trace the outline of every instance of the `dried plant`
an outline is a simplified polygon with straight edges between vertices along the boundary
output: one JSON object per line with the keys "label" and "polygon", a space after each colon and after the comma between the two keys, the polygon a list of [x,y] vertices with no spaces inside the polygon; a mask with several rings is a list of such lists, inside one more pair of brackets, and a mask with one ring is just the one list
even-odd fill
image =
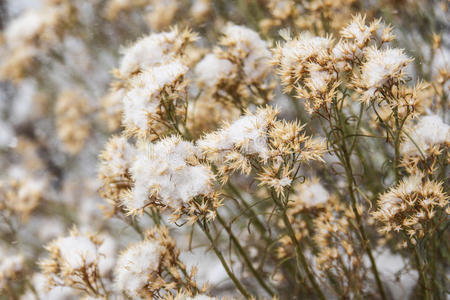
{"label": "dried plant", "polygon": [[275,0],[230,1],[216,0],[49,0],[15,1],[0,2],[0,166],[4,171],[0,176],[0,299],[146,299],[169,300],[252,299],[447,299],[449,288],[449,199],[448,176],[450,133],[447,110],[450,91],[447,1]]}

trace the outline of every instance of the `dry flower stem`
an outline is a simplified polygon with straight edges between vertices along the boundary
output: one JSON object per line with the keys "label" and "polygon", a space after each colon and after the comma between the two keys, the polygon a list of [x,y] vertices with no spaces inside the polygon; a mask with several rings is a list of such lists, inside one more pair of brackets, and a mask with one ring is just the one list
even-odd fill
{"label": "dry flower stem", "polygon": [[243,286],[230,268],[226,261],[221,252],[217,247],[214,240],[211,235],[209,229],[206,224],[202,224],[199,220],[197,223],[201,229],[205,234],[210,242],[213,249],[216,255],[219,259],[226,272],[235,285],[236,287],[240,292],[246,299],[250,299],[252,297],[251,296]]}
{"label": "dry flower stem", "polygon": [[226,224],[225,220],[221,217],[219,213],[217,213],[217,218],[219,222],[225,229],[229,235],[239,253],[243,258],[245,262],[254,276],[255,276],[257,280],[267,293],[272,297],[276,296],[275,295],[274,291],[270,288],[261,276],[259,272],[254,268],[252,263],[249,258],[245,250],[243,249],[238,240],[233,233],[231,227]]}
{"label": "dry flower stem", "polygon": [[326,299],[320,287],[315,280],[314,275],[309,268],[308,264],[297,239],[294,231],[288,217],[286,213],[286,209],[281,202],[281,199],[278,198],[273,190],[271,190],[271,195],[279,210],[282,214],[283,222],[287,229],[289,235],[292,241],[295,246],[297,263],[298,264],[299,272],[301,272],[300,264],[303,267],[309,280],[320,299]]}

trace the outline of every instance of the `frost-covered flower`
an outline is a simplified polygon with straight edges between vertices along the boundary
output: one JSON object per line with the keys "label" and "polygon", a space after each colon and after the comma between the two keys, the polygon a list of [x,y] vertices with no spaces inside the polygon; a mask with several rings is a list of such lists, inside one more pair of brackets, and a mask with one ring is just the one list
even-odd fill
{"label": "frost-covered flower", "polygon": [[266,159],[269,149],[267,142],[267,134],[268,126],[273,120],[274,111],[267,109],[260,109],[255,113],[249,113],[230,124],[226,124],[222,129],[205,135],[197,144],[207,155],[212,155],[217,154],[218,160],[222,159],[227,152],[237,149],[243,153],[249,155],[253,154]]}
{"label": "frost-covered flower", "polygon": [[131,171],[134,182],[134,186],[129,196],[125,199],[124,204],[127,209],[130,213],[137,213],[150,203],[156,203],[176,209],[180,209],[195,197],[209,195],[212,191],[212,187],[214,176],[209,166],[199,162],[198,157],[199,152],[197,148],[193,143],[183,140],[177,136],[173,136],[164,139],[154,144],[144,142],[138,145],[137,156],[135,161],[132,166]]}
{"label": "frost-covered flower", "polygon": [[[249,175],[255,162],[263,168],[259,170],[257,178],[261,184],[265,184],[272,188],[275,188],[277,193],[282,193],[284,189],[290,185],[291,173],[296,164],[310,160],[320,160],[325,148],[323,143],[306,136],[302,131],[303,127],[297,122],[278,121],[276,118],[279,111],[269,106],[258,108],[255,113],[249,112],[231,124],[226,124],[220,129],[206,135],[196,142],[206,157],[217,166],[222,180],[226,180],[231,173],[238,171]],[[280,169],[284,158],[293,164],[288,167]],[[293,153],[298,155],[292,157]]]}
{"label": "frost-covered flower", "polygon": [[42,270],[47,279],[48,286],[66,286],[82,290],[86,289],[98,295],[102,295],[105,291],[100,289],[100,285],[101,277],[111,271],[113,263],[113,257],[115,253],[115,245],[113,241],[106,236],[106,241],[99,236],[79,233],[77,229],[73,229],[68,236],[58,238],[49,243],[46,248],[49,251],[50,257],[41,261],[40,264]]}
{"label": "frost-covered flower", "polygon": [[400,149],[403,156],[418,156],[422,154],[428,157],[429,150],[434,147],[442,145],[450,145],[450,126],[443,122],[442,118],[436,115],[430,115],[428,116],[424,116],[420,118],[416,125],[412,126],[409,133],[409,137],[404,137],[404,141],[401,145]]}
{"label": "frost-covered flower", "polygon": [[135,149],[133,145],[129,143],[126,137],[120,136],[112,136],[109,140],[104,149],[100,155],[100,164],[98,174],[100,180],[102,184],[100,191],[101,196],[111,205],[112,211],[106,212],[106,215],[111,216],[120,211],[121,199],[122,194],[126,192],[132,185],[130,169],[135,156]]}
{"label": "frost-covered flower", "polygon": [[279,45],[274,51],[275,60],[272,62],[278,66],[277,72],[280,76],[286,92],[296,89],[298,98],[306,99],[306,109],[310,112],[320,109],[322,105],[331,102],[337,85],[337,71],[335,67],[335,59],[332,53],[333,47],[333,41],[331,37],[317,37],[312,35],[308,32],[304,32],[292,40],[289,35],[284,37],[288,40],[283,46]]}
{"label": "frost-covered flower", "polygon": [[205,56],[195,67],[195,72],[198,81],[201,86],[205,86],[210,88],[214,88],[220,81],[229,79],[236,71],[236,66],[226,59],[218,58],[216,54],[210,53]]}
{"label": "frost-covered flower", "polygon": [[134,147],[128,141],[126,137],[120,136],[112,136],[109,140],[105,147],[100,156],[101,162],[99,170],[99,174],[103,177],[107,177],[113,179],[120,180],[121,178],[126,177],[133,160],[135,152]]}
{"label": "frost-covered flower", "polygon": [[275,51],[275,58],[274,62],[279,66],[278,72],[281,77],[283,84],[290,89],[308,73],[306,62],[316,61],[325,62],[329,57],[329,51],[332,47],[333,40],[328,37],[320,37],[314,36],[308,32],[304,32],[294,39],[287,36],[287,42],[273,51]]}
{"label": "frost-covered flower", "polygon": [[183,79],[188,69],[180,60],[173,60],[173,61],[146,70],[131,79],[130,83],[130,87],[123,100],[123,124],[128,132],[137,134],[139,136],[145,136],[151,134],[150,130],[153,124],[157,123],[160,117],[158,114],[161,112],[162,101],[176,103],[179,93],[183,92],[185,87],[183,83]]}
{"label": "frost-covered flower", "polygon": [[[192,275],[189,274],[184,265],[179,259],[179,252],[174,241],[166,227],[160,226],[152,229],[144,233],[144,238],[142,241],[132,244],[120,254],[114,272],[115,284],[115,290],[120,293],[134,299],[154,299],[156,295],[160,295],[168,291],[170,296],[175,289],[182,285],[186,286],[186,281],[190,287],[197,288]],[[183,276],[178,272],[181,268]]]}
{"label": "frost-covered flower", "polygon": [[386,85],[389,81],[398,82],[404,81],[406,66],[413,60],[407,56],[402,49],[391,48],[380,50],[375,47],[369,47],[364,54],[366,61],[361,67],[361,76],[355,79],[356,85],[363,91],[363,100],[366,101],[373,97],[376,91]]}
{"label": "frost-covered flower", "polygon": [[354,42],[357,47],[361,49],[367,45],[370,40],[374,37],[374,33],[377,31],[380,26],[380,20],[376,20],[369,25],[365,25],[365,16],[356,15],[348,25],[340,31],[341,36]]}
{"label": "frost-covered flower", "polygon": [[189,42],[195,40],[195,36],[187,30],[180,31],[176,28],[169,32],[155,33],[143,38],[130,47],[122,51],[123,53],[123,57],[121,61],[119,70],[121,78],[127,78],[146,69],[159,65],[165,64],[175,59]]}
{"label": "frost-covered flower", "polygon": [[399,231],[403,231],[412,237],[422,237],[431,230],[435,230],[428,226],[431,220],[437,218],[436,215],[439,208],[444,209],[448,207],[448,201],[449,197],[444,193],[441,183],[424,178],[423,174],[418,173],[405,178],[396,186],[380,196],[378,202],[378,209],[373,214],[374,218],[382,224],[381,232]]}
{"label": "frost-covered flower", "polygon": [[267,43],[254,31],[244,26],[235,25],[230,23],[223,29],[224,36],[221,41],[221,44],[228,47],[227,51],[230,55],[243,61],[243,70],[246,76],[246,80],[250,82],[256,82],[265,78],[270,69],[269,61],[271,57],[270,52],[267,47]]}
{"label": "frost-covered flower", "polygon": [[60,238],[53,242],[50,247],[56,247],[53,249],[57,250],[60,256],[61,260],[66,267],[70,269],[79,269],[85,265],[89,265],[94,263],[97,258],[97,247],[90,238],[83,236],[70,236],[68,237]]}
{"label": "frost-covered flower", "polygon": [[12,280],[16,280],[20,274],[23,270],[24,266],[24,259],[23,255],[19,254],[9,254],[2,248],[0,248],[0,292],[8,285],[8,281]]}
{"label": "frost-covered flower", "polygon": [[149,284],[151,279],[154,274],[158,273],[160,264],[164,254],[165,249],[154,240],[145,240],[131,246],[120,254],[115,269],[115,286],[118,291],[122,291],[131,297],[135,298],[139,298],[140,295],[145,294],[144,289]]}
{"label": "frost-covered flower", "polygon": [[333,57],[336,63],[336,68],[340,71],[351,70],[351,67],[349,63],[353,61],[356,57],[361,57],[362,51],[350,43],[346,41],[341,40],[333,47],[332,52]]}

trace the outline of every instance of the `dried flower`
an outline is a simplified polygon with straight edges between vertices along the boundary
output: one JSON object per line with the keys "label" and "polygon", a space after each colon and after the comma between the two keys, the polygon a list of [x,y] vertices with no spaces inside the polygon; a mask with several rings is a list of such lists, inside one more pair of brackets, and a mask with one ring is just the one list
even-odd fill
{"label": "dried flower", "polygon": [[[179,284],[183,284],[189,293],[192,288],[196,288],[196,284],[191,274],[188,274],[183,263],[178,259],[179,251],[176,247],[175,241],[169,235],[167,228],[159,227],[146,232],[144,240],[130,246],[120,254],[115,270],[115,286],[117,290],[132,298],[158,298],[162,291],[170,292]],[[186,278],[181,277],[179,270],[183,273]],[[183,280],[188,281],[187,286]]]}
{"label": "dried flower", "polygon": [[24,256],[20,254],[8,255],[4,249],[0,248],[0,258],[1,256],[0,265],[0,291],[6,288],[10,284],[9,281],[17,280],[24,269]]}
{"label": "dried flower", "polygon": [[315,37],[308,33],[302,33],[299,37],[292,39],[288,36],[284,37],[288,40],[283,46],[280,45],[274,50],[275,56],[274,64],[278,65],[278,73],[280,76],[286,92],[296,89],[299,98],[304,99],[308,99],[306,108],[310,112],[320,109],[324,105],[331,103],[333,97],[336,89],[339,83],[337,80],[337,72],[334,66],[334,59],[332,51],[333,41],[330,37]]}
{"label": "dried flower", "polygon": [[181,31],[175,28],[169,32],[155,33],[141,39],[129,48],[123,50],[123,58],[122,58],[119,70],[119,76],[125,79],[146,69],[156,66],[165,64],[171,61],[181,55],[183,50],[187,44],[195,40],[197,37],[188,30]]}
{"label": "dried flower", "polygon": [[24,177],[19,179],[11,178],[0,183],[0,211],[4,210],[19,216],[23,221],[27,220],[32,212],[45,197],[45,191],[47,187],[47,180],[43,178]]}
{"label": "dried flower", "polygon": [[125,137],[117,136],[113,136],[109,140],[100,156],[101,163],[99,168],[98,175],[102,183],[101,196],[109,202],[113,209],[112,211],[107,213],[107,215],[113,215],[116,211],[120,210],[121,202],[124,193],[132,187],[133,183],[131,179],[131,167],[134,160],[135,152],[134,146],[129,143]]}
{"label": "dried flower", "polygon": [[186,85],[183,79],[188,69],[180,60],[175,60],[166,64],[151,68],[134,77],[130,82],[130,87],[123,100],[123,124],[128,134],[142,137],[154,135],[158,128],[164,121],[164,117],[166,113],[172,113],[169,110],[183,103]]}
{"label": "dried flower", "polygon": [[79,233],[77,229],[73,229],[68,237],[61,237],[50,242],[46,247],[50,254],[50,257],[40,262],[43,273],[46,277],[49,286],[66,286],[86,292],[88,295],[101,296],[107,293],[101,283],[102,279],[101,277],[111,269],[110,256],[115,254],[107,247],[102,248],[103,244],[103,240],[98,236]]}
{"label": "dried flower", "polygon": [[378,202],[378,209],[373,213],[373,217],[382,224],[380,232],[389,232],[393,230],[397,232],[401,231],[407,234],[412,238],[422,238],[427,234],[432,233],[433,228],[432,222],[439,210],[443,210],[447,208],[449,198],[443,191],[441,183],[424,178],[422,174],[415,174],[403,179],[399,184],[380,196]]}
{"label": "dried flower", "polygon": [[422,154],[428,156],[432,149],[437,147],[438,148],[442,145],[450,146],[450,126],[444,123],[438,115],[422,116],[417,123],[409,129],[409,137],[405,137],[405,141],[401,145],[401,153],[405,156],[418,156]]}
{"label": "dried flower", "polygon": [[380,50],[374,47],[371,47],[366,49],[365,55],[366,61],[361,68],[361,76],[354,79],[354,83],[359,89],[362,92],[363,96],[362,100],[367,102],[376,95],[376,92],[387,85],[391,86],[395,84],[402,83],[405,79],[405,68],[412,60],[411,58],[407,57],[402,49],[390,49]]}
{"label": "dried flower", "polygon": [[90,108],[86,98],[83,97],[78,91],[72,90],[62,92],[57,101],[55,108],[55,113],[57,117],[56,124],[59,137],[63,144],[63,149],[72,155],[79,153],[83,147],[86,140],[89,137],[91,130],[87,115],[90,111]]}
{"label": "dried flower", "polygon": [[199,161],[199,152],[195,145],[190,142],[184,141],[179,136],[174,136],[164,139],[155,144],[148,143],[144,142],[138,145],[136,160],[133,163],[131,170],[132,177],[134,181],[134,186],[128,196],[124,201],[124,205],[129,212],[133,214],[137,214],[150,204],[166,206],[178,211],[189,205],[196,197],[207,197],[213,192],[212,185],[214,181],[214,176],[209,166]]}
{"label": "dried flower", "polygon": [[270,69],[269,60],[271,56],[266,43],[256,32],[243,26],[234,25],[230,23],[224,29],[224,37],[221,39],[220,44],[227,47],[227,53],[230,57],[231,60],[236,62],[241,61],[240,63],[242,70],[245,74],[244,80],[250,83],[261,81],[266,77]]}

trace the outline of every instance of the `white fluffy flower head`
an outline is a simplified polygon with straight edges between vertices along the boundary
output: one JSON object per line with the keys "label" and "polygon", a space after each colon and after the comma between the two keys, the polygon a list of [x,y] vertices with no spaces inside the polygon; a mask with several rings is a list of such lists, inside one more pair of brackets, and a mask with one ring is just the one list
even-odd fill
{"label": "white fluffy flower head", "polygon": [[173,136],[162,140],[155,144],[143,143],[139,146],[139,152],[131,170],[135,185],[130,195],[126,199],[124,203],[127,209],[132,213],[137,213],[152,199],[162,204],[176,209],[181,207],[195,197],[203,195],[208,195],[212,190],[212,185],[214,176],[210,168],[206,165],[199,162],[197,156],[199,151],[194,144],[183,140],[177,136]]}
{"label": "white fluffy flower head", "polygon": [[197,77],[200,84],[211,88],[217,85],[221,79],[224,79],[228,77],[236,71],[236,68],[229,60],[225,59],[218,58],[216,54],[210,53],[205,56],[195,67],[195,73]]}
{"label": "white fluffy flower head", "polygon": [[119,256],[115,270],[115,284],[117,291],[124,292],[131,297],[135,298],[139,298],[142,291],[149,282],[152,273],[157,272],[159,267],[160,262],[164,248],[155,241],[151,240],[145,240],[133,245],[127,249]]}
{"label": "white fluffy flower head", "polygon": [[267,157],[269,150],[267,142],[267,129],[272,119],[269,115],[271,112],[265,109],[259,109],[255,114],[249,113],[239,119],[219,130],[206,135],[197,143],[202,150],[208,154],[218,154],[217,159],[221,160],[226,153],[235,149],[239,149],[244,154],[252,155],[253,153],[263,159]]}
{"label": "white fluffy flower head", "polygon": [[243,69],[248,80],[251,81],[257,81],[264,78],[267,74],[270,68],[269,61],[271,54],[267,47],[267,43],[258,35],[258,33],[244,26],[235,25],[230,23],[223,30],[225,36],[222,40],[221,44],[228,47],[228,51],[235,57],[239,57],[243,59]]}
{"label": "white fluffy flower head", "polygon": [[180,52],[188,42],[195,40],[196,36],[188,31],[179,31],[176,27],[170,32],[155,33],[143,38],[130,47],[123,50],[123,57],[119,68],[120,76],[124,78],[127,78],[141,71],[158,65],[165,64],[180,55]]}
{"label": "white fluffy flower head", "polygon": [[450,126],[444,122],[438,115],[422,116],[417,124],[411,128],[410,137],[405,137],[405,142],[401,144],[401,148],[400,148],[402,155],[410,155],[415,156],[421,153],[425,155],[430,148],[434,146],[438,146],[442,144],[450,145]]}
{"label": "white fluffy flower head", "polygon": [[365,56],[367,60],[361,67],[361,78],[358,79],[360,85],[365,90],[364,97],[370,97],[374,95],[376,89],[381,88],[390,80],[400,81],[404,79],[406,66],[412,61],[409,57],[405,55],[403,49],[388,49],[380,50],[374,47],[366,48]]}
{"label": "white fluffy flower head", "polygon": [[177,59],[162,65],[145,70],[130,81],[130,89],[126,94],[123,101],[124,108],[123,123],[128,131],[137,133],[141,136],[147,135],[150,126],[158,120],[158,114],[161,103],[161,95],[166,89],[175,90],[179,88],[178,84],[182,84],[182,80],[188,69],[181,61]]}

